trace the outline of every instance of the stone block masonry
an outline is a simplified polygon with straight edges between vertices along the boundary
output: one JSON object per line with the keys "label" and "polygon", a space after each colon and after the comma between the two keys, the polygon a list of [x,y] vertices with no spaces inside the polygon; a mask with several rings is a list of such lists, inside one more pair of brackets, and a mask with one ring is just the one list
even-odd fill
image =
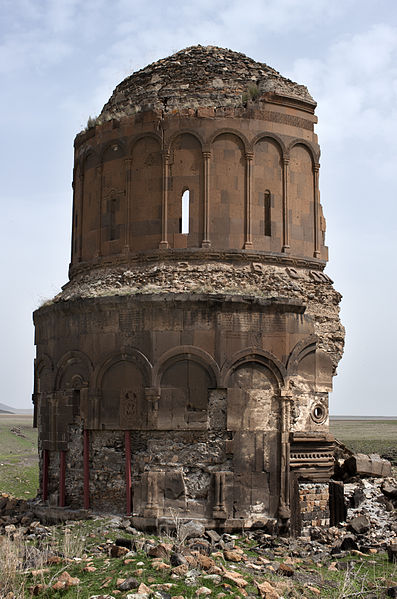
{"label": "stone block masonry", "polygon": [[299,492],[301,515],[303,529],[313,526],[329,526],[330,522],[329,501],[329,493],[328,484],[320,483],[315,484],[301,483],[299,486]]}
{"label": "stone block masonry", "polygon": [[283,77],[272,68],[233,51],[214,47],[190,47],[131,75],[118,86],[95,123],[75,138],[72,244],[69,280],[55,297],[34,313],[36,347],[34,403],[39,432],[40,494],[43,503],[131,515],[135,526],[156,529],[169,525],[176,514],[180,521],[195,518],[207,527],[231,530],[274,522],[296,534],[310,522],[328,524],[326,487],[331,473],[333,440],[328,431],[328,395],[343,349],[344,331],[339,319],[340,296],[324,271],[328,255],[319,189],[319,147],[314,129],[316,105],[306,88]]}

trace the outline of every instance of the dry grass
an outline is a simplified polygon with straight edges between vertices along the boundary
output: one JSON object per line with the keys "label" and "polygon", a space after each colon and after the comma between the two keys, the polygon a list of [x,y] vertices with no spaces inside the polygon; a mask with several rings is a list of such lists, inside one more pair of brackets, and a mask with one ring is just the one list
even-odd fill
{"label": "dry grass", "polygon": [[18,599],[25,597],[25,583],[21,574],[24,552],[24,543],[19,539],[14,540],[8,535],[0,536],[0,599],[7,598],[8,595],[13,598]]}
{"label": "dry grass", "polygon": [[84,538],[80,535],[79,535],[77,531],[73,531],[68,528],[64,528],[62,532],[58,541],[58,552],[66,558],[80,558],[84,555],[85,543]]}

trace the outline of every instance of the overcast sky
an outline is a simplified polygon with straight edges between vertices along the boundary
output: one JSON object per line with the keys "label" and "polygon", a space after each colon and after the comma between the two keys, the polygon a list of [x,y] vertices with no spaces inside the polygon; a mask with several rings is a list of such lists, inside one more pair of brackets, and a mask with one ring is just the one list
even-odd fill
{"label": "overcast sky", "polygon": [[0,0],[0,97],[2,234],[1,238],[1,402],[20,408],[30,408],[34,351],[32,312],[45,299],[52,297],[67,280],[70,247],[73,147],[74,136],[86,125],[88,117],[98,115],[116,85],[129,74],[147,64],[193,44],[225,46],[273,66],[284,75],[306,86],[318,103],[318,134],[322,151],[320,177],[321,198],[327,222],[327,243],[331,254],[327,272],[343,296],[341,317],[346,329],[346,352],[339,366],[330,403],[331,414],[397,416],[397,398],[392,376],[396,363],[397,319],[395,310],[397,286],[396,250],[397,216],[397,2],[393,0],[225,0],[145,0]]}

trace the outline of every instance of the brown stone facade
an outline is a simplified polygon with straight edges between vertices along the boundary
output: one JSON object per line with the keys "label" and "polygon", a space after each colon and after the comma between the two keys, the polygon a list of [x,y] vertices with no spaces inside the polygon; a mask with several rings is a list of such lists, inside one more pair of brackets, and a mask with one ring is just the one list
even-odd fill
{"label": "brown stone facade", "polygon": [[[39,435],[42,499],[56,504],[132,514],[136,526],[157,527],[176,518],[198,518],[207,525],[231,530],[276,518],[286,526],[291,515],[295,529],[308,495],[301,484],[326,488],[331,471],[332,438],[328,434],[328,394],[342,352],[344,333],[338,314],[340,297],[323,271],[327,257],[318,185],[319,149],[313,128],[315,104],[306,91],[269,68],[244,57],[229,77],[224,97],[219,72],[238,58],[228,50],[197,47],[149,66],[120,84],[93,128],[78,135],[75,142],[74,199],[70,280],[59,295],[35,312],[37,354],[34,399]],[[173,96],[168,69],[181,64],[191,73],[184,83],[176,70]],[[163,90],[184,104],[166,108]],[[258,95],[251,92],[252,73],[259,73]],[[196,86],[189,99],[181,93],[194,79]],[[216,61],[217,71],[209,75],[209,56]],[[208,83],[199,94],[203,67]],[[239,93],[247,88],[248,100]]]}

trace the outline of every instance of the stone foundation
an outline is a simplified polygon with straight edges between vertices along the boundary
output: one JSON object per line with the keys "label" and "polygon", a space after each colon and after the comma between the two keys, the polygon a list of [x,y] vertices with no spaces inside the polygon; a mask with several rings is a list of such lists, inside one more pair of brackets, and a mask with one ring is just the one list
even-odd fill
{"label": "stone foundation", "polygon": [[330,522],[329,501],[329,491],[328,484],[322,483],[299,483],[299,495],[301,515],[302,525],[303,530],[312,526],[329,526]]}

